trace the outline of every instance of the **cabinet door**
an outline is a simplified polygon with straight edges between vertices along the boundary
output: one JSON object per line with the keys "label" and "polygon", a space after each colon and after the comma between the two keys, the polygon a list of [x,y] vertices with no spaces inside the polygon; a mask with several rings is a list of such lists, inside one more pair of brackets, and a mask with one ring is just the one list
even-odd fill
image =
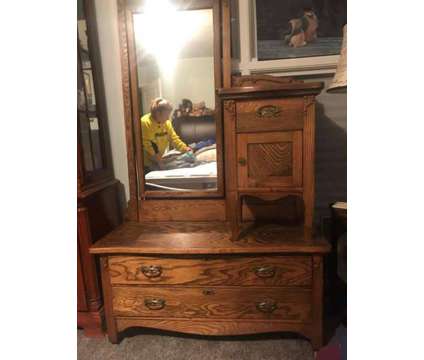
{"label": "cabinet door", "polygon": [[246,189],[268,189],[294,187],[302,187],[302,131],[293,131],[237,134],[237,162],[238,186],[240,190]]}

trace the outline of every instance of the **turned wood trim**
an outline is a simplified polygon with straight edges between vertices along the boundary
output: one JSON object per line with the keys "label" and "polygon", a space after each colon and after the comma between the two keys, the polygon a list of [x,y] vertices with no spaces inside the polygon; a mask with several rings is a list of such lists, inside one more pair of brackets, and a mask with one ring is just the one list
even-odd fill
{"label": "turned wood trim", "polygon": [[138,220],[138,186],[137,167],[135,154],[134,133],[132,118],[131,105],[130,83],[129,60],[126,21],[126,0],[118,0],[118,23],[120,43],[120,53],[121,65],[122,85],[124,110],[125,130],[127,154],[129,185],[129,193],[130,193],[128,205],[127,216],[129,220]]}

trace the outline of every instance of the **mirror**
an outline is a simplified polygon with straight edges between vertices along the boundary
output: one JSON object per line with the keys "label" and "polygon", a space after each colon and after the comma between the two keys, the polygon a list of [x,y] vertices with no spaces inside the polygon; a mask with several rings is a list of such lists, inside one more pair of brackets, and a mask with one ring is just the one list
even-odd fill
{"label": "mirror", "polygon": [[218,186],[217,145],[217,122],[214,69],[214,25],[212,8],[178,9],[171,2],[151,0],[144,2],[144,6],[132,15],[137,73],[137,83],[143,163],[144,187],[145,191],[191,192],[216,191]]}

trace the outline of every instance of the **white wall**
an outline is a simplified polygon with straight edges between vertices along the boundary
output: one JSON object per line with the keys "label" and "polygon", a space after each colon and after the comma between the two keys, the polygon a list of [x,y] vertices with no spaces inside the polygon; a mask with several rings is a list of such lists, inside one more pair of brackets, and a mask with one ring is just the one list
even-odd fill
{"label": "white wall", "polygon": [[127,158],[125,132],[124,113],[120,56],[120,50],[118,26],[117,11],[117,0],[95,0],[97,23],[104,82],[111,144],[112,152],[113,164],[115,176],[125,187],[126,199],[129,200],[129,188]]}

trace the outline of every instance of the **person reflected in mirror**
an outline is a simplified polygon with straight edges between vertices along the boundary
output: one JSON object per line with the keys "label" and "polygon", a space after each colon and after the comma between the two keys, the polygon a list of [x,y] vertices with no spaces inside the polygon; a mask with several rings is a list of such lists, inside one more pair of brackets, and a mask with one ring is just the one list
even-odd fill
{"label": "person reflected in mirror", "polygon": [[153,170],[159,170],[163,168],[162,157],[171,144],[182,153],[190,152],[193,150],[183,142],[173,128],[170,118],[173,107],[166,99],[160,98],[156,98],[151,103],[150,113],[145,114],[141,117],[142,137],[144,156],[144,170],[145,174]]}

